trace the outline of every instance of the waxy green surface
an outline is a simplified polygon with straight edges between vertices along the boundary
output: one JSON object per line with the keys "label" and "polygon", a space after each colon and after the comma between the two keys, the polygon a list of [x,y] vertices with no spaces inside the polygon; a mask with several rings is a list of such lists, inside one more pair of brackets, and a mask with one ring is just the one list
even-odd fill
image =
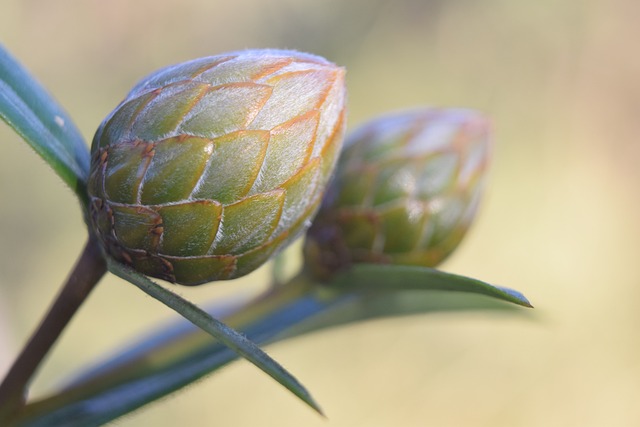
{"label": "waxy green surface", "polygon": [[327,277],[353,263],[384,263],[432,267],[438,264],[456,248],[470,225],[479,204],[489,152],[490,139],[488,123],[480,114],[469,110],[453,109],[420,109],[380,117],[360,127],[348,136],[336,172],[336,176],[327,192],[323,205],[307,235],[305,251],[308,266],[320,277]]}
{"label": "waxy green surface", "polygon": [[289,51],[257,50],[199,59],[160,70],[140,82],[99,128],[94,138],[89,186],[92,222],[110,255],[145,274],[182,284],[195,285],[213,280],[230,279],[249,273],[298,236],[306,227],[319,205],[342,144],[345,100],[344,70],[319,57]]}

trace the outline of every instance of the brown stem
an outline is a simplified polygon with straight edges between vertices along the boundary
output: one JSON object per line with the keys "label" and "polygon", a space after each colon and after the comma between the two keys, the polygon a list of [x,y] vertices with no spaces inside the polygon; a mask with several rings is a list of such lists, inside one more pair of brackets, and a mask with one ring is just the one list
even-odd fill
{"label": "brown stem", "polygon": [[90,237],[79,259],[73,269],[64,286],[46,315],[10,369],[0,386],[0,425],[6,425],[24,407],[28,385],[39,366],[78,309],[98,282],[106,272],[106,264],[97,242],[94,238]]}

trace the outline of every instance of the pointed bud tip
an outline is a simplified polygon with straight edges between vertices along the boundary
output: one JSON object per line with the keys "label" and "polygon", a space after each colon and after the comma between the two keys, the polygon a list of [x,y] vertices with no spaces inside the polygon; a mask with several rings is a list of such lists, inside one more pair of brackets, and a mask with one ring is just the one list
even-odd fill
{"label": "pointed bud tip", "polygon": [[473,219],[480,199],[489,155],[490,127],[487,118],[472,110],[456,109],[421,108],[382,116],[365,123],[347,136],[334,178],[328,190],[321,209],[308,232],[305,244],[305,256],[308,268],[318,276],[324,278],[353,263],[369,262],[433,267],[447,257],[459,244]]}
{"label": "pointed bud tip", "polygon": [[242,276],[254,270],[303,232],[318,207],[342,144],[345,102],[344,69],[318,56],[294,51],[266,49],[241,51],[193,60],[163,68],[141,80],[100,126],[94,138],[92,148],[93,158],[89,186],[92,203],[92,223],[108,252],[117,259],[132,265],[144,274],[178,283],[192,285]]}

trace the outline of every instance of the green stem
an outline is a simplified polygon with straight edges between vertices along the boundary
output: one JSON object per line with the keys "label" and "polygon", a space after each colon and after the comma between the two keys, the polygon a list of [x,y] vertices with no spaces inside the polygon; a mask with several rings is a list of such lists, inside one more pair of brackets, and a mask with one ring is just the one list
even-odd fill
{"label": "green stem", "polygon": [[[60,411],[101,395],[106,395],[149,377],[158,377],[179,366],[193,362],[193,355],[211,354],[216,348],[209,334],[197,328],[190,332],[177,335],[171,339],[164,340],[159,344],[150,345],[134,356],[123,359],[120,363],[112,364],[109,368],[87,374],[72,383],[66,388],[43,400],[29,403],[21,415],[21,425],[30,425],[33,420],[46,419],[47,415]],[[271,289],[266,293],[242,305],[236,310],[224,317],[223,321],[230,326],[242,330],[248,326],[263,322],[264,318],[279,311],[309,294],[315,284],[304,275],[299,275],[281,286]],[[195,380],[189,376],[183,382],[177,381],[175,385],[167,389],[158,390],[158,397],[165,395]],[[104,422],[131,411],[145,403],[136,403],[117,414],[110,413],[111,417],[100,421]],[[196,376],[201,377],[218,368],[213,367],[200,373]],[[235,358],[231,356],[227,362],[221,362],[222,366]]]}
{"label": "green stem", "polygon": [[25,406],[28,386],[38,368],[73,316],[95,286],[106,272],[106,263],[95,239],[90,238],[66,282],[50,309],[10,369],[0,386],[0,425],[5,425],[15,418]]}

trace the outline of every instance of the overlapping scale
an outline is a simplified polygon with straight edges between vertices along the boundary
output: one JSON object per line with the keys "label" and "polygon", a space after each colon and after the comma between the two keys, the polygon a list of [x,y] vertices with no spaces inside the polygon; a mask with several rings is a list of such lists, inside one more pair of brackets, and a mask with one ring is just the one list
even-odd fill
{"label": "overlapping scale", "polygon": [[91,199],[91,221],[110,255],[148,275],[187,285],[234,278],[251,272],[301,233],[317,210],[342,144],[345,103],[344,70],[320,57],[291,51],[260,50],[229,53],[167,67],[142,80],[98,129],[92,145],[92,167],[88,186]]}
{"label": "overlapping scale", "polygon": [[460,242],[474,217],[480,198],[489,154],[490,136],[487,121],[478,112],[456,109],[418,109],[377,118],[359,128],[348,137],[336,171],[336,176],[327,192],[323,205],[307,234],[305,245],[305,257],[308,268],[322,279],[352,264],[364,262],[435,266],[448,256]]}

